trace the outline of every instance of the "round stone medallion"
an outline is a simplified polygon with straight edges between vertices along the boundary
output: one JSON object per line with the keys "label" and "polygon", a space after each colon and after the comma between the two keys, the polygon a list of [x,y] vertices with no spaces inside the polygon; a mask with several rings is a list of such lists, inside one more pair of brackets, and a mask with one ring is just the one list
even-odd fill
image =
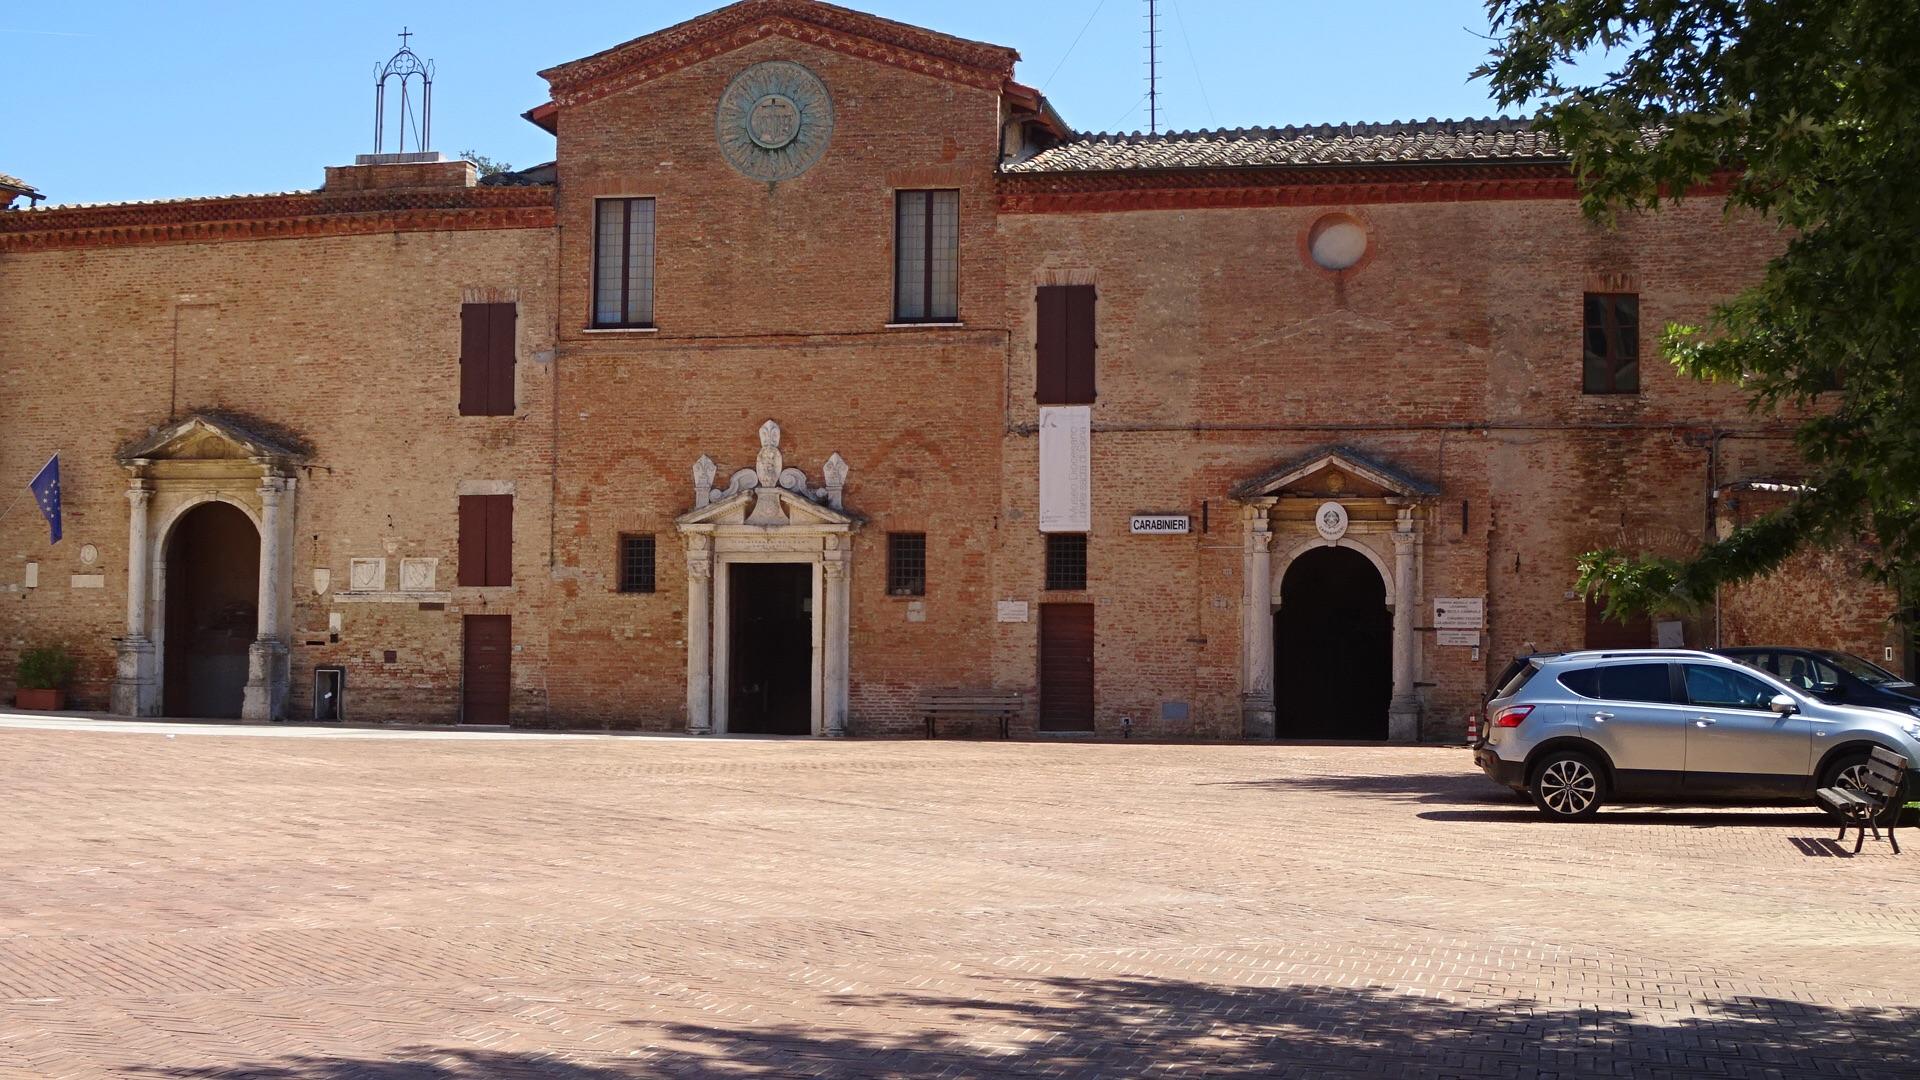
{"label": "round stone medallion", "polygon": [[795,178],[816,162],[826,148],[833,126],[832,102],[819,78],[802,65],[786,61],[769,61],[750,66],[732,80],[720,99],[716,116],[717,137],[722,154],[732,167],[751,179],[770,182]]}
{"label": "round stone medallion", "polygon": [[1317,530],[1323,539],[1330,541],[1338,541],[1346,534],[1349,522],[1348,512],[1342,504],[1332,501],[1328,501],[1321,504],[1316,511],[1315,522]]}

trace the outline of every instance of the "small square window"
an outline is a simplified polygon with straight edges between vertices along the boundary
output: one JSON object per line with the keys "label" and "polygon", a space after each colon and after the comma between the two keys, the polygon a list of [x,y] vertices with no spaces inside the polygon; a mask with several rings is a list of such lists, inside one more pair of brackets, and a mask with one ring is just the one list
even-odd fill
{"label": "small square window", "polygon": [[924,533],[888,533],[888,593],[892,596],[923,596],[926,591],[926,537]]}
{"label": "small square window", "polygon": [[651,593],[655,591],[656,545],[654,535],[621,535],[619,549],[619,580],[618,591],[622,593]]}
{"label": "small square window", "polygon": [[1087,536],[1083,534],[1053,533],[1046,536],[1046,589],[1078,591],[1086,589],[1087,573]]}

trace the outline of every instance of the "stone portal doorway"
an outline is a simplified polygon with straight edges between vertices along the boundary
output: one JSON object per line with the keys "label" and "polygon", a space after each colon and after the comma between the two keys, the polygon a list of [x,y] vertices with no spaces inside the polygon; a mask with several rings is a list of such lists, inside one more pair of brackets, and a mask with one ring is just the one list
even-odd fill
{"label": "stone portal doorway", "polygon": [[1393,688],[1393,619],[1381,574],[1367,557],[1349,548],[1328,545],[1303,552],[1288,568],[1282,582],[1280,604],[1274,613],[1276,737],[1296,739],[1385,740],[1388,736],[1388,714]]}
{"label": "stone portal doorway", "polygon": [[803,735],[812,734],[813,567],[810,563],[734,563],[729,565],[729,669],[728,728],[735,733]]}
{"label": "stone portal doorway", "polygon": [[218,501],[201,504],[179,517],[165,543],[164,713],[170,716],[239,719],[249,672],[249,648],[257,638],[260,537],[254,522],[236,506]]}

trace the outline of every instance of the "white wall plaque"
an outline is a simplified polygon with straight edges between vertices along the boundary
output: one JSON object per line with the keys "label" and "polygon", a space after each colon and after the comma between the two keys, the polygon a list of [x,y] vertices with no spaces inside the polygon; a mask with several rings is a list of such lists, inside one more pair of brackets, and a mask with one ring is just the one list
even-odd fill
{"label": "white wall plaque", "polygon": [[1328,501],[1320,505],[1315,512],[1315,525],[1320,536],[1329,541],[1336,541],[1342,538],[1348,529],[1349,515],[1345,507],[1338,502]]}
{"label": "white wall plaque", "polygon": [[399,565],[400,589],[404,591],[417,592],[434,590],[438,559],[430,557],[422,558],[402,558]]}
{"label": "white wall plaque", "polygon": [[1026,601],[1002,600],[997,602],[997,621],[1005,623],[1024,623],[1029,621],[1029,606]]}
{"label": "white wall plaque", "polygon": [[77,574],[71,576],[71,587],[77,589],[104,589],[105,581],[104,575],[81,575]]}
{"label": "white wall plaque", "polygon": [[1683,622],[1676,620],[1663,620],[1656,623],[1656,646],[1662,648],[1685,648]]}
{"label": "white wall plaque", "polygon": [[1434,600],[1434,623],[1435,628],[1468,629],[1479,630],[1484,624],[1484,597],[1441,597]]}
{"label": "white wall plaque", "polygon": [[1091,520],[1090,473],[1090,406],[1047,406],[1039,409],[1039,528],[1041,532],[1089,532]]}
{"label": "white wall plaque", "polygon": [[37,561],[30,561],[25,563],[23,585],[27,588],[36,588],[39,583],[39,567]]}
{"label": "white wall plaque", "polygon": [[98,559],[98,548],[89,542],[80,548],[79,556],[82,564],[88,566],[94,565]]}
{"label": "white wall plaque", "polygon": [[1130,533],[1145,535],[1184,535],[1191,533],[1191,518],[1185,515],[1144,515],[1133,515],[1130,519]]}
{"label": "white wall plaque", "polygon": [[357,558],[350,560],[349,589],[358,592],[381,591],[386,588],[386,560],[382,558]]}
{"label": "white wall plaque", "polygon": [[1436,644],[1444,646],[1476,646],[1480,644],[1480,634],[1478,630],[1449,630],[1444,629],[1436,631]]}

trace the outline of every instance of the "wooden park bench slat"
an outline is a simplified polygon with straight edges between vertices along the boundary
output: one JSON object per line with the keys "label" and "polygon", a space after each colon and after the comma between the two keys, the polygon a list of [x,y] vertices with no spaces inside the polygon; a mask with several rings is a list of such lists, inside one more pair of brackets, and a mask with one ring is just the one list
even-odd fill
{"label": "wooden park bench slat", "polygon": [[948,718],[975,717],[997,720],[1002,739],[1008,738],[1010,721],[1023,709],[1023,698],[1018,690],[962,689],[930,689],[921,694],[916,708],[925,720],[928,738],[936,738],[937,721]]}

